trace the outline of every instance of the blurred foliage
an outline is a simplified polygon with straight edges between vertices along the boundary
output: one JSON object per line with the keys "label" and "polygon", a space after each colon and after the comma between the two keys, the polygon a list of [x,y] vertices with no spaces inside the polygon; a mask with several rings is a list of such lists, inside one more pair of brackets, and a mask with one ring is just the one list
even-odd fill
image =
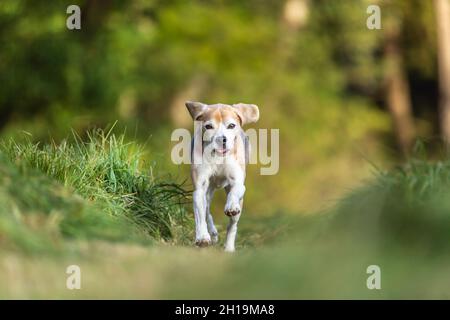
{"label": "blurred foliage", "polygon": [[[432,1],[414,0],[304,0],[301,23],[295,24],[286,17],[285,0],[140,0],[130,1],[108,0],[1,0],[0,5],[0,124],[2,143],[0,158],[0,255],[4,262],[0,266],[0,297],[75,297],[219,298],[448,298],[448,227],[450,163],[446,160],[429,163],[420,157],[385,172],[378,169],[398,160],[383,89],[385,72],[390,66],[384,62],[385,29],[397,25],[400,29],[399,45],[410,90],[418,133],[433,149],[437,126],[437,80],[435,24]],[[175,247],[170,250],[99,241],[152,240],[179,244],[192,243],[193,222],[183,206],[185,191],[177,184],[157,179],[168,171],[184,181],[188,176],[188,166],[177,167],[170,162],[170,134],[175,127],[192,127],[183,103],[186,99],[213,103],[251,102],[260,105],[261,119],[255,128],[280,128],[280,172],[274,176],[260,176],[258,166],[249,166],[244,212],[256,215],[240,220],[237,256],[224,255],[213,247],[199,253],[196,249]],[[83,289],[76,293],[63,289],[53,276],[74,261],[71,252],[54,259],[17,255],[2,249],[19,248],[35,253],[75,247],[82,254],[74,256],[90,270],[83,278]],[[383,290],[366,290],[366,266],[378,263],[383,269]],[[71,31],[66,29],[66,8],[71,4],[81,5],[83,29]],[[366,28],[367,5],[380,4],[383,30],[370,30]],[[218,228],[223,240],[225,225],[221,202],[214,202]],[[285,212],[311,212],[336,203],[326,214],[287,216]],[[118,124],[110,134],[85,129],[106,126],[118,120]],[[139,144],[126,142],[130,140],[146,141],[144,154]],[[364,177],[372,179],[359,188],[353,188]],[[342,192],[351,186],[354,191],[342,199]],[[127,127],[126,136],[112,134]],[[66,139],[74,128],[75,138]],[[24,131],[29,140],[21,141]]]}
{"label": "blurred foliage", "polygon": [[[280,128],[280,173],[275,176],[260,176],[256,167],[250,167],[248,195],[246,202],[253,212],[269,212],[282,208],[293,210],[315,207],[325,199],[336,197],[370,171],[372,166],[367,162],[384,163],[395,153],[388,115],[382,109],[384,98],[382,92],[383,63],[382,58],[383,32],[366,28],[366,7],[373,2],[362,0],[330,1],[306,1],[305,23],[295,29],[285,21],[284,1],[273,0],[225,1],[140,0],[127,2],[114,0],[62,1],[3,0],[0,6],[0,126],[3,136],[17,136],[22,131],[30,132],[35,140],[60,140],[68,135],[71,127],[81,134],[89,127],[103,127],[119,119],[117,128],[128,127],[129,137],[145,140],[150,133],[149,147],[160,168],[187,176],[187,167],[182,169],[170,164],[170,133],[176,126],[190,127],[190,122],[178,123],[173,114],[188,117],[182,101],[195,99],[210,103],[218,102],[233,103],[241,101],[258,104],[262,110],[258,128]],[[425,1],[378,1],[382,8],[382,17],[391,15],[403,22],[402,43],[405,54],[407,71],[412,85],[414,107],[419,117],[420,135],[430,136],[435,133],[435,92],[421,88],[436,88],[434,23],[431,4]],[[80,4],[82,15],[82,30],[68,31],[65,25],[66,9],[69,4]]]}

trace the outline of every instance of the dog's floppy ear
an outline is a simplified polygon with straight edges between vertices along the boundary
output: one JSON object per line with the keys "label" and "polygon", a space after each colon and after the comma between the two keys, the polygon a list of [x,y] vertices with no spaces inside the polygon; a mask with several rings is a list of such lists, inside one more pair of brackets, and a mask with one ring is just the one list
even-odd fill
{"label": "dog's floppy ear", "polygon": [[259,109],[257,105],[251,104],[237,103],[239,104],[233,104],[232,107],[233,107],[240,118],[243,126],[244,125],[249,123],[253,123],[258,121],[259,117]]}
{"label": "dog's floppy ear", "polygon": [[197,120],[198,117],[207,109],[207,105],[200,102],[197,102],[187,101],[185,104],[193,120]]}

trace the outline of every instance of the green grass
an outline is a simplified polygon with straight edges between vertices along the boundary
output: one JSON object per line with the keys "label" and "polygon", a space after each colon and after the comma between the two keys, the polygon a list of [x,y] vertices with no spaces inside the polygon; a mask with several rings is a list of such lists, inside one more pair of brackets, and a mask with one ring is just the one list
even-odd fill
{"label": "green grass", "polygon": [[374,180],[355,190],[339,202],[334,210],[334,215],[330,222],[333,232],[350,233],[353,238],[364,243],[374,243],[388,247],[395,245],[404,248],[409,251],[446,252],[450,247],[450,160],[431,162],[415,159],[411,159],[407,164],[385,172],[378,172]]}
{"label": "green grass", "polygon": [[185,243],[189,235],[192,222],[184,208],[188,193],[181,185],[167,179],[163,180],[153,177],[151,167],[142,162],[142,149],[134,143],[126,143],[123,135],[119,136],[99,130],[88,132],[88,141],[83,141],[76,135],[71,139],[60,144],[36,145],[26,140],[19,142],[11,140],[2,143],[0,147],[0,218],[1,242],[34,250],[36,246],[40,248],[52,248],[65,238],[140,241],[168,241],[176,243]]}
{"label": "green grass", "polygon": [[[189,194],[177,183],[154,178],[150,169],[142,162],[142,149],[134,143],[126,143],[123,136],[118,137],[101,131],[93,131],[84,142],[76,137],[60,144],[38,145],[27,142],[10,141],[2,143],[0,157],[0,264],[0,297],[33,298],[226,298],[240,299],[279,298],[449,298],[448,271],[450,264],[450,160],[432,161],[412,159],[406,164],[390,170],[376,172],[373,177],[335,203],[334,207],[326,211],[308,215],[282,214],[243,216],[239,225],[237,254],[228,255],[217,246],[205,250],[192,247],[193,224],[185,205]],[[63,286],[66,265],[78,263],[83,271],[83,291],[69,291]],[[382,272],[382,290],[367,290],[366,285],[366,267],[373,264],[380,265]],[[216,215],[220,234],[223,241],[226,218]],[[35,254],[55,251],[55,255]]]}

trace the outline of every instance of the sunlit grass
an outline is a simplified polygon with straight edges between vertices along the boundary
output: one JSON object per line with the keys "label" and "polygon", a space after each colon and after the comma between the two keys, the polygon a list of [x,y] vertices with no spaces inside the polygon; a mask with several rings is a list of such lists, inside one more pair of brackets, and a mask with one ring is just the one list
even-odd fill
{"label": "sunlit grass", "polygon": [[[2,143],[0,149],[0,162],[2,173],[0,184],[1,216],[4,222],[1,226],[5,229],[12,228],[5,220],[18,227],[14,230],[30,229],[25,220],[42,220],[52,225],[56,233],[75,238],[84,237],[131,239],[137,237],[141,239],[172,241],[176,243],[187,241],[187,236],[190,231],[191,220],[184,208],[188,193],[181,185],[166,179],[162,181],[152,175],[151,167],[141,162],[142,149],[134,143],[126,143],[123,135],[117,136],[98,129],[88,133],[88,141],[82,141],[75,133],[72,139],[58,144],[35,144],[28,141],[19,142],[11,140]],[[34,232],[14,237],[25,242]],[[4,230],[3,241],[10,240],[8,231]],[[39,226],[37,233],[46,233]]]}

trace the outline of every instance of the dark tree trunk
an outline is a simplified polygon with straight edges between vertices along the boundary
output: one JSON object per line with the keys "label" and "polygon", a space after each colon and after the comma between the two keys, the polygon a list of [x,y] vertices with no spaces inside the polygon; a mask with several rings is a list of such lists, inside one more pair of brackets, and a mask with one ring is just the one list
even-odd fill
{"label": "dark tree trunk", "polygon": [[389,22],[385,24],[385,45],[384,49],[385,59],[385,97],[392,120],[396,137],[397,143],[403,154],[407,155],[410,151],[415,138],[415,128],[411,105],[409,84],[405,74],[403,63],[403,59],[400,46],[400,23],[392,18]]}

